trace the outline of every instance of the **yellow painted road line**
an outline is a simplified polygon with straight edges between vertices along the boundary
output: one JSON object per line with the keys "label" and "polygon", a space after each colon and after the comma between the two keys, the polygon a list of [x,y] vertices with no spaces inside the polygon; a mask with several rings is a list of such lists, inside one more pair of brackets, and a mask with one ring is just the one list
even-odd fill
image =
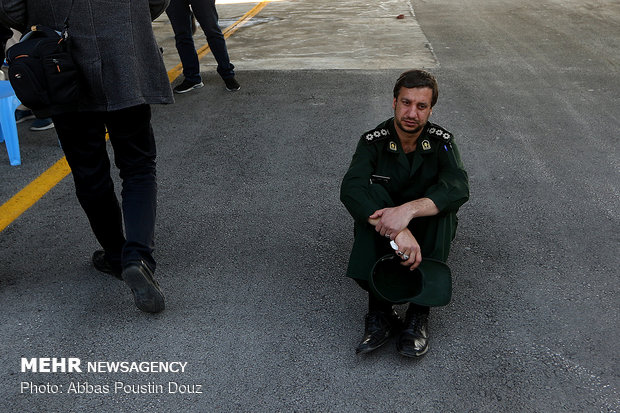
{"label": "yellow painted road line", "polygon": [[[222,31],[225,39],[229,37],[241,27],[244,25],[263,9],[271,0],[263,0],[247,12],[239,19],[234,23],[229,26]],[[182,72],[182,64],[179,63],[167,73],[171,84]],[[207,43],[197,50],[199,60],[209,53],[210,49]]]}
{"label": "yellow painted road line", "polygon": [[71,171],[68,165],[65,157],[63,157],[47,170],[20,191],[0,207],[0,232],[4,230],[7,226],[33,205],[52,188],[68,175]]}
{"label": "yellow painted road line", "polygon": [[[63,157],[47,170],[20,191],[0,207],[0,233],[10,224],[46,194],[50,190],[71,172],[65,157]],[[226,39],[264,8],[271,0],[262,1],[245,14],[238,20],[223,31]],[[179,64],[168,72],[168,76],[171,82],[175,80],[182,71],[182,66]],[[197,50],[200,59],[209,52],[208,44]]]}

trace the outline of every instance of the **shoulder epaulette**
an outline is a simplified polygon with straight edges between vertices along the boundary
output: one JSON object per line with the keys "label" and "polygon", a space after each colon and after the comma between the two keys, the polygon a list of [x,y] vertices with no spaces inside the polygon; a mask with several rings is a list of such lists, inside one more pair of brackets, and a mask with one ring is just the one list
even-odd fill
{"label": "shoulder epaulette", "polygon": [[453,136],[451,133],[444,129],[435,124],[431,125],[427,131],[427,134],[435,138],[443,141],[446,143],[450,143]]}
{"label": "shoulder epaulette", "polygon": [[377,128],[379,129],[372,130],[362,135],[363,138],[368,144],[382,140],[390,136],[390,131],[386,128]]}

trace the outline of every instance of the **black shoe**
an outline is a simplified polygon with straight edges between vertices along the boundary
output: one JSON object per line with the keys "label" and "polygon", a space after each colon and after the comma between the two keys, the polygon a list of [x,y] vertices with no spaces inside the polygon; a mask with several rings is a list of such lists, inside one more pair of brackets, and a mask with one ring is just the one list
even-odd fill
{"label": "black shoe", "polygon": [[165,301],[164,296],[157,282],[153,277],[152,271],[142,262],[132,262],[122,272],[122,277],[126,284],[131,288],[136,306],[142,311],[146,312],[155,313],[162,312],[165,308]]}
{"label": "black shoe", "polygon": [[44,118],[40,119],[35,119],[31,125],[29,129],[32,131],[42,131],[54,128],[55,127],[53,122],[51,118]]}
{"label": "black shoe", "polygon": [[35,116],[32,111],[28,109],[26,110],[16,109],[15,112],[15,116],[16,124],[18,124],[30,119],[34,119],[36,117]]}
{"label": "black shoe", "polygon": [[239,84],[234,77],[229,78],[223,79],[226,85],[226,89],[229,91],[236,91],[240,90],[240,86]]}
{"label": "black shoe", "polygon": [[398,339],[397,345],[397,349],[400,354],[407,357],[417,357],[421,356],[427,352],[429,347],[428,320],[428,313],[416,311],[410,308],[407,312],[405,323],[405,327],[402,331]]}
{"label": "black shoe", "polygon": [[195,89],[201,88],[205,85],[202,81],[196,82],[189,81],[185,78],[182,83],[175,87],[174,87],[173,91],[176,93],[180,94],[188,92]]}
{"label": "black shoe", "polygon": [[104,250],[98,250],[93,253],[92,260],[93,265],[98,271],[113,275],[120,280],[122,280],[121,273],[122,271],[121,264],[115,265],[109,261],[105,255]]}
{"label": "black shoe", "polygon": [[365,333],[364,337],[357,347],[356,352],[357,354],[364,353],[368,353],[378,348],[386,343],[394,329],[396,327],[400,324],[397,314],[393,311],[391,313],[387,313],[380,311],[371,311],[366,315],[365,322]]}

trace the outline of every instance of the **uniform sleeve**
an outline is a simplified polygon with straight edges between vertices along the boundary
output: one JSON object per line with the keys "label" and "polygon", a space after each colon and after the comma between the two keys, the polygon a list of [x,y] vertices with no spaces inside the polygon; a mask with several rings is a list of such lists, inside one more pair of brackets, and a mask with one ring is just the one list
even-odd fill
{"label": "uniform sleeve", "polygon": [[437,182],[426,190],[425,196],[431,199],[435,204],[440,212],[454,212],[469,199],[469,190],[468,175],[464,168],[457,145],[453,142],[440,148],[439,159],[439,166],[440,170]]}
{"label": "uniform sleeve", "polygon": [[341,201],[355,220],[361,222],[367,222],[369,216],[381,207],[371,198],[369,194],[370,178],[373,172],[376,168],[377,158],[377,149],[376,145],[368,144],[362,139],[360,139],[349,167],[342,181],[340,192],[340,197]]}
{"label": "uniform sleeve", "polygon": [[0,22],[8,27],[21,31],[25,31],[27,16],[26,0],[0,0]]}

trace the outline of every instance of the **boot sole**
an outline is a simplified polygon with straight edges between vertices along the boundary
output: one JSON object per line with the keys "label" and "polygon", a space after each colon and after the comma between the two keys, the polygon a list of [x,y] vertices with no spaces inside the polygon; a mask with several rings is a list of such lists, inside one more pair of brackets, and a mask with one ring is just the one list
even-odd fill
{"label": "boot sole", "polygon": [[160,289],[154,284],[139,266],[130,266],[125,269],[122,274],[122,277],[125,282],[130,288],[133,294],[135,304],[142,312],[157,313],[163,311],[165,308],[165,301],[164,296]]}

